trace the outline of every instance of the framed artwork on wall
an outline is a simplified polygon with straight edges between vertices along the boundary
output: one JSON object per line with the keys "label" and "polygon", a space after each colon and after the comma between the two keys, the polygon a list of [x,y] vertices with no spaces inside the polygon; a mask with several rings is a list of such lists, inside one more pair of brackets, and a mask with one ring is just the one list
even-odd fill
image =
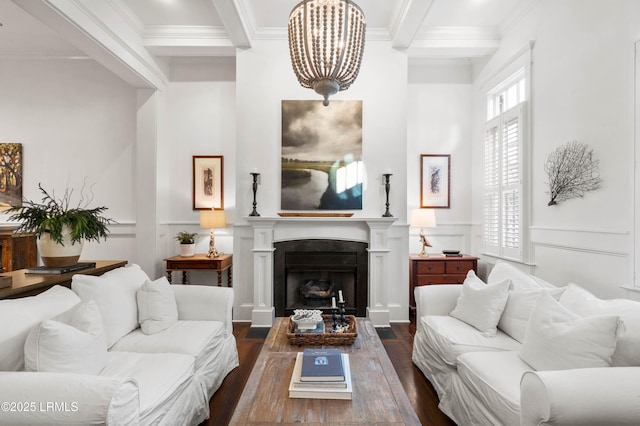
{"label": "framed artwork on wall", "polygon": [[450,208],[450,155],[421,154],[421,183],[420,206],[423,208]]}
{"label": "framed artwork on wall", "polygon": [[23,179],[22,156],[22,144],[18,143],[0,143],[0,206],[5,207],[17,205],[21,205],[23,201],[22,190]]}
{"label": "framed artwork on wall", "polygon": [[362,159],[362,101],[332,101],[330,107],[323,106],[322,101],[282,100],[281,202],[281,209],[286,210],[319,211],[334,210],[362,210],[362,200],[364,169]]}
{"label": "framed artwork on wall", "polygon": [[223,186],[223,156],[193,156],[193,210],[207,210],[212,208],[220,210],[224,209]]}

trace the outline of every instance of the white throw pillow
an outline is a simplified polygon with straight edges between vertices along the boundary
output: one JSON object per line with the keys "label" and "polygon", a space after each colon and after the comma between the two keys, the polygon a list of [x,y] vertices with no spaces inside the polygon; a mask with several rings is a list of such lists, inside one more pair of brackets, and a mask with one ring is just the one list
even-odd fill
{"label": "white throw pillow", "polygon": [[542,288],[536,289],[514,290],[510,291],[503,313],[498,324],[498,328],[515,340],[522,343],[525,337],[526,330],[530,315],[533,308],[541,293],[546,291],[550,294],[557,300],[566,288]]}
{"label": "white throw pillow", "polygon": [[531,313],[524,341],[519,353],[521,358],[536,370],[559,370],[581,368],[609,367],[616,344],[619,316],[605,315],[586,317],[581,317],[571,312],[562,306],[547,292],[543,292],[539,297]]}
{"label": "white throw pillow", "polygon": [[178,312],[174,294],[169,282],[165,276],[155,281],[147,281],[137,290],[137,299],[139,314],[139,320],[142,331],[146,334],[154,334],[168,328],[177,323],[178,319]]}
{"label": "white throw pillow", "polygon": [[73,373],[98,375],[106,364],[107,356],[107,350],[102,320],[98,306],[93,300],[78,305],[52,319],[43,321],[31,330],[25,342],[25,370],[30,371]]}
{"label": "white throw pillow", "polygon": [[24,349],[25,341],[31,329],[42,321],[67,310],[81,302],[80,298],[68,288],[57,285],[38,295],[14,299],[0,300],[0,350],[0,371],[19,371],[24,370]]}
{"label": "white throw pillow", "polygon": [[612,360],[612,366],[640,366],[640,303],[626,299],[617,299],[603,300],[598,298],[583,288],[575,284],[571,283],[560,299],[560,304],[575,313],[582,316],[597,315],[618,315],[622,322],[616,347]]}
{"label": "white throw pillow", "polygon": [[487,283],[490,284],[497,282],[501,282],[508,279],[512,281],[513,289],[517,290],[534,289],[551,286],[550,284],[543,280],[536,278],[526,273],[506,262],[502,261],[498,261],[491,270],[487,279]]}
{"label": "white throw pillow", "polygon": [[109,348],[122,337],[138,327],[138,309],[136,297],[136,292],[149,278],[143,270],[137,264],[115,269],[100,276],[94,276],[77,274],[72,277],[72,290],[78,294],[83,301],[95,300],[99,308],[103,319],[107,340],[107,344]]}
{"label": "white throw pillow", "polygon": [[508,280],[491,284],[486,284],[479,278],[475,274],[473,270],[470,270],[463,284],[461,293],[457,300],[456,306],[450,315],[474,327],[482,332],[486,336],[490,337],[496,335],[497,331],[497,325],[504,309],[511,286],[511,282]]}

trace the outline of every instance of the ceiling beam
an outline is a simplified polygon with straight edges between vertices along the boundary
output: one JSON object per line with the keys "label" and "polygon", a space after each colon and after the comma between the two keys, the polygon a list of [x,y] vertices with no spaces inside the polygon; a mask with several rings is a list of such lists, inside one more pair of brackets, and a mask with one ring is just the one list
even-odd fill
{"label": "ceiling beam", "polygon": [[406,52],[410,57],[434,57],[467,58],[485,56],[491,55],[499,48],[501,39],[496,29],[485,27],[432,27],[427,30],[419,32]]}
{"label": "ceiling beam", "polygon": [[398,19],[391,29],[390,32],[393,47],[399,49],[405,49],[409,47],[419,30],[433,3],[433,0],[404,0]]}
{"label": "ceiling beam", "polygon": [[119,77],[134,87],[143,88],[162,88],[167,80],[163,72],[144,47],[137,29],[132,27],[116,10],[108,6],[117,3],[105,2],[81,2],[77,0],[13,0],[14,3],[51,28],[76,47]]}
{"label": "ceiling beam", "polygon": [[248,18],[243,15],[244,11],[240,11],[237,6],[236,1],[232,0],[212,0],[215,7],[230,39],[232,44],[237,48],[251,48],[251,42],[247,27]]}

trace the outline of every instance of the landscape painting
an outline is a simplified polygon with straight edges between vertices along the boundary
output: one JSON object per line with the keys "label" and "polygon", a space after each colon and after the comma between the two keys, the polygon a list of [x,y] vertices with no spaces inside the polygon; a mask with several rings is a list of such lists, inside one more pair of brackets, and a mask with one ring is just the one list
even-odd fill
{"label": "landscape painting", "polygon": [[22,180],[23,176],[22,161],[22,144],[18,143],[0,143],[0,207],[7,207],[22,204]]}
{"label": "landscape painting", "polygon": [[328,107],[323,106],[322,101],[303,101],[283,100],[282,105],[282,153],[281,206],[282,210],[362,210],[362,185],[364,173],[362,159],[362,101],[332,101]]}

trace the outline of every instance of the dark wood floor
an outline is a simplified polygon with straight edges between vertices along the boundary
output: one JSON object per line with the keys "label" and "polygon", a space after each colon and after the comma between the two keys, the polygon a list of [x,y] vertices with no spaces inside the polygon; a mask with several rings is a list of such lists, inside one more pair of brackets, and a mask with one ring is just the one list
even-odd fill
{"label": "dark wood floor", "polygon": [[[431,385],[421,372],[415,367],[411,360],[413,337],[415,333],[415,322],[408,324],[393,324],[391,328],[396,337],[381,339],[407,394],[422,424],[426,426],[456,426],[453,422],[437,408],[438,401],[437,396]],[[228,425],[234,409],[264,342],[263,338],[247,338],[246,335],[250,327],[250,323],[234,323],[234,334],[236,338],[239,355],[240,365],[226,377],[222,385],[210,401],[211,418],[199,426]]]}

